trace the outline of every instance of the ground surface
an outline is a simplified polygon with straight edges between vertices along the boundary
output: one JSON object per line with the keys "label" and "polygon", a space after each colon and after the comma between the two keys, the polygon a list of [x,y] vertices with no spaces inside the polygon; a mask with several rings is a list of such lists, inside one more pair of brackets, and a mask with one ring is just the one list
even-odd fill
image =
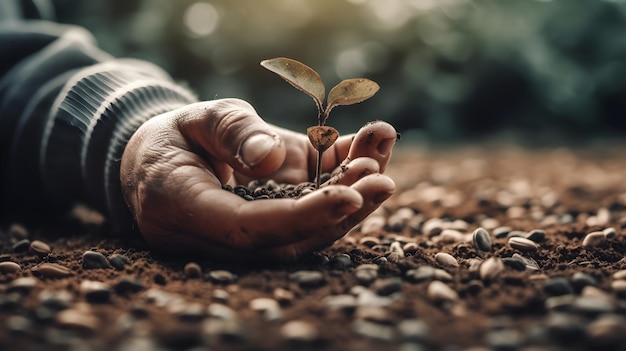
{"label": "ground surface", "polygon": [[[625,240],[626,198],[626,164],[623,151],[578,153],[563,149],[535,152],[505,148],[492,151],[466,149],[448,152],[398,151],[387,173],[397,182],[398,192],[381,209],[334,246],[294,264],[246,266],[213,262],[209,258],[187,257],[171,258],[154,255],[138,242],[107,239],[95,226],[24,227],[3,228],[0,246],[0,286],[0,350],[184,350],[278,350],[299,349],[332,350],[462,350],[480,347],[497,350],[553,350],[626,349],[626,279]],[[487,238],[479,236],[475,244],[472,234],[479,226],[488,230]],[[537,228],[529,240],[518,240]],[[201,273],[190,264],[193,260],[201,267]],[[89,268],[112,264],[120,267]]]}

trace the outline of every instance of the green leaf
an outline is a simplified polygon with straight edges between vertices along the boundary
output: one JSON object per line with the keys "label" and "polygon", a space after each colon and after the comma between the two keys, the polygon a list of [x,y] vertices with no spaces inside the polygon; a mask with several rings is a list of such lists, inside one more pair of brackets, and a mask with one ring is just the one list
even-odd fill
{"label": "green leaf", "polygon": [[298,89],[304,92],[313,98],[320,112],[322,111],[322,107],[325,97],[325,88],[320,76],[317,72],[308,66],[298,61],[288,58],[280,57],[262,61],[260,64],[265,68],[277,74]]}
{"label": "green leaf", "polygon": [[339,105],[349,105],[361,102],[373,96],[379,89],[379,85],[373,81],[363,78],[356,78],[344,80],[331,89],[328,98],[328,105],[324,114],[327,116],[332,108]]}
{"label": "green leaf", "polygon": [[339,133],[336,129],[328,126],[312,126],[307,129],[307,134],[311,143],[316,150],[320,151],[324,151],[334,144],[338,137]]}

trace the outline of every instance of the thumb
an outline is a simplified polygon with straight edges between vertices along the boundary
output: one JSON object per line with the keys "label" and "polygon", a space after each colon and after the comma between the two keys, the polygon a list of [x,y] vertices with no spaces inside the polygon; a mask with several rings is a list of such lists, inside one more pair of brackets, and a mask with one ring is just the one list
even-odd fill
{"label": "thumb", "polygon": [[235,170],[251,177],[259,177],[267,175],[277,170],[283,164],[286,154],[286,149],[283,139],[270,128],[258,115],[252,106],[243,100],[235,99],[223,99],[192,104],[181,108],[175,118],[182,135],[192,144],[200,147],[216,160],[228,163]]}

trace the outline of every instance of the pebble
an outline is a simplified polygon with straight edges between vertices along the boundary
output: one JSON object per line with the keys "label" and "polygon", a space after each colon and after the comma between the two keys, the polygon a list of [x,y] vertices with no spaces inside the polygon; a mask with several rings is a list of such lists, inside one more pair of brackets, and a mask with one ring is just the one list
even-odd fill
{"label": "pebble", "polygon": [[530,231],[526,237],[526,239],[530,240],[537,243],[541,242],[545,239],[546,233],[544,230],[539,229],[535,229]]}
{"label": "pebble", "polygon": [[419,246],[417,243],[413,242],[408,242],[410,243],[406,243],[402,248],[404,252],[410,254],[415,254],[418,250],[419,252]]}
{"label": "pebble", "polygon": [[121,254],[113,254],[108,257],[108,260],[110,264],[110,265],[119,271],[123,270],[125,266],[130,264],[130,263],[129,259],[125,256]]}
{"label": "pebble", "polygon": [[50,254],[51,250],[50,246],[46,243],[42,241],[38,240],[35,240],[30,243],[29,249],[34,253],[40,257],[44,257]]}
{"label": "pebble", "polygon": [[11,335],[20,336],[25,337],[30,335],[32,331],[32,322],[27,318],[23,316],[10,316],[5,320],[6,330]]}
{"label": "pebble", "polygon": [[3,261],[5,262],[0,262],[0,273],[13,273],[21,271],[21,268],[19,264],[15,262],[9,261]]}
{"label": "pebble", "polygon": [[398,277],[390,277],[392,278],[378,279],[372,284],[371,289],[379,295],[382,296],[387,296],[397,292],[401,291],[402,287],[402,279]]}
{"label": "pebble", "polygon": [[37,280],[31,277],[22,277],[16,279],[12,281],[7,285],[6,292],[10,293],[15,292],[22,294],[27,294],[34,289],[37,284]]}
{"label": "pebble", "polygon": [[233,283],[237,280],[237,276],[229,271],[225,270],[214,270],[209,273],[209,278],[210,278],[212,282],[216,283],[229,284]]}
{"label": "pebble", "polygon": [[200,266],[200,265],[195,262],[188,262],[184,267],[184,272],[187,278],[195,279],[196,278],[200,278],[202,275],[202,270]]}
{"label": "pebble", "polygon": [[142,291],[144,289],[144,285],[141,281],[128,277],[122,277],[116,282],[114,286],[114,290],[117,294],[121,295],[132,294]]}
{"label": "pebble", "polygon": [[480,227],[472,232],[472,237],[473,243],[476,249],[482,252],[490,252],[492,247],[491,239],[488,232],[484,228]]}
{"label": "pebble", "polygon": [[212,293],[212,301],[224,304],[228,303],[229,299],[230,299],[230,295],[226,290],[220,289],[214,289]]}
{"label": "pebble", "polygon": [[90,250],[83,253],[82,258],[83,263],[83,267],[87,269],[92,269],[111,268],[105,256],[101,253],[94,251]]}
{"label": "pebble", "polygon": [[401,340],[409,342],[428,343],[430,336],[430,331],[428,325],[424,321],[417,319],[405,319],[398,323],[396,327]]}
{"label": "pebble", "polygon": [[322,304],[326,309],[334,311],[351,311],[355,309],[357,305],[357,299],[353,295],[343,294],[338,295],[329,295],[322,299]]}
{"label": "pebble", "polygon": [[584,336],[584,332],[586,323],[581,317],[571,313],[559,312],[551,312],[546,318],[545,325],[551,335],[561,340],[566,340],[571,342]]}
{"label": "pebble", "polygon": [[435,255],[435,261],[444,266],[453,267],[459,267],[459,264],[455,258],[451,255],[447,253],[441,252],[440,252]]}
{"label": "pebble", "polygon": [[626,280],[613,280],[610,285],[612,290],[619,296],[622,297],[626,296]]}
{"label": "pebble", "polygon": [[615,311],[616,306],[614,302],[609,298],[601,297],[587,297],[581,296],[576,298],[572,307],[578,313],[589,316],[596,316],[602,314],[611,313]]}
{"label": "pebble", "polygon": [[363,264],[358,266],[357,266],[354,272],[355,277],[359,283],[364,284],[368,284],[374,281],[378,276],[379,266],[374,264]]}
{"label": "pebble", "polygon": [[30,240],[27,239],[23,239],[18,241],[12,246],[12,251],[16,253],[22,253],[27,251],[30,247]]}
{"label": "pebble", "polygon": [[83,295],[88,302],[95,303],[100,303],[109,302],[111,295],[111,288],[106,283],[95,281],[85,280],[80,283],[80,290]]}
{"label": "pebble", "polygon": [[203,331],[209,338],[209,340],[220,340],[232,343],[244,343],[249,337],[249,332],[239,321],[232,319],[228,320],[220,319],[208,319],[203,326]]}
{"label": "pebble", "polygon": [[539,247],[535,242],[525,238],[521,237],[511,237],[508,242],[511,247],[518,250],[528,252],[536,252],[539,248]]}
{"label": "pebble", "polygon": [[56,317],[56,321],[58,325],[65,328],[69,328],[77,330],[81,332],[85,332],[90,334],[94,333],[98,330],[100,322],[99,319],[89,312],[83,311],[76,309],[67,309],[58,313]]}
{"label": "pebble", "polygon": [[621,270],[614,273],[612,277],[613,277],[614,280],[626,280],[626,269],[622,270]]}
{"label": "pebble", "polygon": [[546,309],[556,311],[568,311],[572,310],[572,308],[576,299],[576,296],[572,294],[565,294],[567,295],[552,296],[545,299],[544,304]]}
{"label": "pebble", "polygon": [[575,272],[570,279],[572,285],[576,292],[581,292],[585,286],[593,286],[597,285],[597,280],[591,275],[587,273],[581,272]]}
{"label": "pebble", "polygon": [[71,276],[72,272],[69,268],[59,264],[53,263],[43,263],[35,267],[31,268],[31,271],[36,275],[47,278],[61,278]]}
{"label": "pebble", "polygon": [[364,305],[357,308],[355,312],[355,318],[383,324],[390,324],[392,320],[389,312],[385,307],[377,306],[368,306]]}
{"label": "pebble", "polygon": [[586,335],[595,345],[604,345],[606,350],[612,345],[623,341],[623,337],[626,332],[626,318],[620,315],[612,314],[607,314],[601,316],[588,324],[585,330]]}
{"label": "pebble", "polygon": [[543,291],[549,296],[557,296],[562,295],[573,294],[574,290],[572,286],[569,282],[566,277],[554,277],[549,279],[544,283],[543,287]]}
{"label": "pebble", "polygon": [[393,327],[376,323],[371,322],[360,319],[356,319],[352,325],[354,330],[358,335],[369,338],[374,339],[378,341],[385,342],[392,342],[394,335],[394,331]]}
{"label": "pebble", "polygon": [[279,304],[276,300],[269,298],[263,298],[257,298],[250,301],[249,305],[251,309],[261,314],[266,321],[275,321],[280,319],[282,315],[282,311]]}
{"label": "pebble", "polygon": [[74,296],[70,292],[66,290],[50,291],[52,290],[43,290],[38,294],[38,299],[42,306],[54,310],[58,311],[63,310],[69,308],[74,300]]}
{"label": "pebble", "polygon": [[372,236],[364,236],[359,240],[359,244],[370,248],[376,245],[379,245],[380,243],[380,239],[376,237]]}
{"label": "pebble", "polygon": [[599,246],[605,243],[606,239],[606,238],[605,234],[601,231],[593,231],[595,232],[588,233],[585,237],[582,242],[582,246],[586,248],[595,247]]}
{"label": "pebble", "polygon": [[330,264],[334,267],[344,269],[349,268],[353,266],[353,262],[349,254],[341,254],[334,257],[330,260]]}
{"label": "pebble", "polygon": [[321,285],[325,283],[325,279],[323,273],[319,271],[303,270],[297,271],[289,274],[289,279],[294,281],[303,287],[315,287]]}
{"label": "pebble", "polygon": [[440,281],[435,280],[429,283],[427,290],[427,294],[430,299],[435,302],[452,302],[457,301],[459,297],[457,292],[455,291],[446,284]]}
{"label": "pebble", "polygon": [[479,275],[482,281],[488,281],[493,279],[499,275],[504,269],[504,264],[501,258],[494,257],[490,257],[481,264],[479,268]]}
{"label": "pebble", "polygon": [[232,320],[236,319],[236,312],[231,308],[223,304],[219,303],[211,303],[207,309],[207,313],[210,318],[215,318],[225,320]]}
{"label": "pebble", "polygon": [[494,228],[492,232],[495,238],[503,238],[507,236],[510,231],[511,233],[512,229],[513,228],[506,226],[501,226],[501,227]]}
{"label": "pebble", "polygon": [[280,328],[280,332],[283,337],[290,342],[297,343],[313,343],[319,339],[319,332],[315,325],[309,322],[300,320],[293,320],[286,323]]}

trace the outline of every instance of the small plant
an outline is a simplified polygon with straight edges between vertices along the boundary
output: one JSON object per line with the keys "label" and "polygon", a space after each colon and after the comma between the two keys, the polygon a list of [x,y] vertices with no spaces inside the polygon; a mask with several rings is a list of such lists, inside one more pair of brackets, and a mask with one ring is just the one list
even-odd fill
{"label": "small plant", "polygon": [[261,66],[279,75],[293,86],[312,97],[318,109],[318,125],[307,128],[307,134],[311,143],[318,153],[315,183],[318,189],[320,185],[320,180],[323,152],[333,145],[340,134],[335,128],[325,125],[330,112],[335,106],[356,104],[373,96],[379,89],[379,85],[373,81],[363,78],[356,78],[344,80],[339,83],[330,90],[325,109],[323,105],[326,97],[324,84],[316,71],[304,64],[295,60],[281,57],[262,61]]}

